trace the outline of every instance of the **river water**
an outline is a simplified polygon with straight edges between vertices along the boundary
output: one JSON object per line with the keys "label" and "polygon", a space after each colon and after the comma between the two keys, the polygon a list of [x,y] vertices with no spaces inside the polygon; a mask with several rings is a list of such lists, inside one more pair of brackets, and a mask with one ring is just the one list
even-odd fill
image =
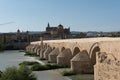
{"label": "river water", "polygon": [[[37,61],[42,64],[42,62],[38,60],[34,57],[24,56],[25,53],[24,52],[20,52],[16,50],[17,51],[8,51],[0,52],[0,70],[2,71],[6,69],[7,67],[16,66],[16,68],[19,64],[20,63],[24,61]],[[62,76],[56,71],[50,70],[52,71],[47,70],[49,71],[36,71],[32,73],[35,73],[35,75],[37,78],[37,80],[68,80],[68,78]]]}
{"label": "river water", "polygon": [[[38,60],[34,57],[24,56],[25,53],[23,52],[19,52],[18,50],[14,50],[12,51],[8,51],[0,52],[0,70],[2,71],[6,69],[8,67],[14,66],[18,66],[19,64],[20,63],[24,61],[37,61],[41,63],[42,63],[42,62]],[[72,76],[68,78],[69,77],[64,77],[58,72],[60,71],[54,70],[49,70],[47,71],[36,71],[34,72],[37,78],[37,80],[93,80],[93,75],[78,75]]]}
{"label": "river water", "polygon": [[19,64],[20,63],[24,61],[31,61],[35,59],[33,57],[25,56],[24,55],[25,53],[24,52],[20,52],[17,50],[14,51],[8,51],[0,52],[0,70],[5,70],[5,68],[12,66],[18,66]]}

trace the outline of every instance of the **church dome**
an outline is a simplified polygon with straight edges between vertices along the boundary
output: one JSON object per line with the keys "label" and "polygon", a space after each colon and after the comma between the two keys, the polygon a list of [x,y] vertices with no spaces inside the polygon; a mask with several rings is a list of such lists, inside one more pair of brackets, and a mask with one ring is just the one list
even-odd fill
{"label": "church dome", "polygon": [[63,29],[63,25],[59,24],[58,27],[59,29]]}

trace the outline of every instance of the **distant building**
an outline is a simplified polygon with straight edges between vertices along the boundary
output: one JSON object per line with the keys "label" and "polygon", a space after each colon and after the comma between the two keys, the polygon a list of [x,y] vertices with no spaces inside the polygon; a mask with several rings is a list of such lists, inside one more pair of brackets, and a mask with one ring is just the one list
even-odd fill
{"label": "distant building", "polygon": [[28,31],[24,32],[21,32],[18,28],[17,32],[11,33],[1,33],[0,36],[0,41],[3,45],[4,43],[4,49],[9,49],[7,50],[11,49],[9,50],[14,49],[23,49],[28,45],[29,45],[30,42],[35,41],[36,41],[40,40],[41,34],[42,33],[38,32],[33,33]]}
{"label": "distant building", "polygon": [[7,49],[24,49],[30,42],[35,41],[39,41],[41,36],[42,37],[43,37],[44,40],[57,39],[69,38],[70,36],[70,28],[64,28],[62,24],[61,26],[61,24],[56,27],[50,27],[49,22],[46,28],[46,31],[42,32],[30,32],[32,31],[21,32],[18,28],[17,32],[11,33],[1,33],[0,36],[0,43],[1,41],[4,45],[4,48]]}
{"label": "distant building", "polygon": [[48,24],[46,28],[46,33],[50,34],[52,38],[62,38],[60,39],[68,38],[70,35],[70,28],[64,28],[64,26],[60,24],[56,27],[51,27],[49,23]]}
{"label": "distant building", "polygon": [[87,32],[86,36],[89,37],[97,37],[98,36],[98,32]]}

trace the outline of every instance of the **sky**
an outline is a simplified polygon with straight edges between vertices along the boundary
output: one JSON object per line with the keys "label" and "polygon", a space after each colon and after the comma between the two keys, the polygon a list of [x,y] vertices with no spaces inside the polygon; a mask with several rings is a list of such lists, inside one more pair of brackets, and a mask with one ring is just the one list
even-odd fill
{"label": "sky", "polygon": [[0,32],[16,32],[18,28],[19,29],[22,31],[45,31],[45,29],[49,21],[51,27],[57,26],[60,24],[61,24],[66,28],[70,27],[71,31],[106,31],[104,32],[113,31],[120,31],[120,0],[0,0]]}

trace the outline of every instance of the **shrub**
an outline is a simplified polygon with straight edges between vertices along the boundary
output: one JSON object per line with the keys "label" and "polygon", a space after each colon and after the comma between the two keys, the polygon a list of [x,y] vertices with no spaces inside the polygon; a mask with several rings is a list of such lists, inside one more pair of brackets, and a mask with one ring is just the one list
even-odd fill
{"label": "shrub", "polygon": [[31,70],[35,71],[48,70],[53,69],[64,68],[66,67],[61,65],[55,64],[51,64],[53,65],[49,64],[43,65],[38,64],[34,64],[33,66],[32,64]]}
{"label": "shrub", "polygon": [[49,68],[44,65],[36,64],[34,64],[33,66],[32,64],[31,70],[35,71],[46,70]]}
{"label": "shrub", "polygon": [[14,80],[18,80],[18,76],[17,69],[16,67],[8,67],[8,69],[7,67],[5,71],[3,71],[3,74],[2,72],[1,76],[0,80],[10,80],[8,79]]}
{"label": "shrub", "polygon": [[33,62],[25,61],[19,64],[20,65],[29,65],[40,64],[37,62]]}
{"label": "shrub", "polygon": [[69,76],[77,74],[73,71],[68,71],[64,70],[64,71],[60,73],[64,76]]}
{"label": "shrub", "polygon": [[29,68],[24,65],[21,65],[18,69],[15,67],[10,67],[6,68],[6,70],[2,72],[0,79],[1,80],[36,80],[36,79],[32,73],[31,75],[32,72]]}
{"label": "shrub", "polygon": [[54,64],[50,65],[52,64],[47,64],[45,65],[51,68],[49,69],[55,69],[62,68],[66,68],[68,66],[64,65]]}
{"label": "shrub", "polygon": [[24,65],[20,65],[18,71],[19,76],[18,74],[19,80],[36,80],[33,74],[31,74],[32,72],[28,67]]}
{"label": "shrub", "polygon": [[50,69],[56,69],[61,68],[60,65],[55,64],[51,65],[52,64],[47,64],[44,66],[46,66]]}
{"label": "shrub", "polygon": [[35,53],[33,53],[31,52],[25,51],[25,54],[23,55],[28,56],[33,56],[31,57],[35,56],[39,56]]}
{"label": "shrub", "polygon": [[0,78],[2,74],[2,71],[0,71]]}

